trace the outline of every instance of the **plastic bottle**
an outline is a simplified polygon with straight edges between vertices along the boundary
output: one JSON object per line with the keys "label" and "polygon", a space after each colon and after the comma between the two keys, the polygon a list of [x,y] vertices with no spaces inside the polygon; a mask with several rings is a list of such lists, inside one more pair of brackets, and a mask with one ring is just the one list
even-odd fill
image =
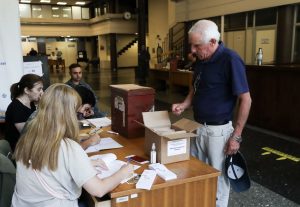
{"label": "plastic bottle", "polygon": [[262,65],[263,55],[262,48],[259,48],[258,52],[256,56],[257,61],[257,65]]}
{"label": "plastic bottle", "polygon": [[150,156],[150,162],[151,164],[156,163],[156,150],[155,143],[152,143],[152,146]]}

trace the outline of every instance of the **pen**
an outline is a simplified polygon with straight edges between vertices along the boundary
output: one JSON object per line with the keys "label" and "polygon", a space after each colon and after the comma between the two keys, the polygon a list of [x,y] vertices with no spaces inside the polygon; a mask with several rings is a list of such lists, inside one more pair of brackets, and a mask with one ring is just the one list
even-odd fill
{"label": "pen", "polygon": [[118,135],[119,135],[119,133],[112,131],[108,130],[107,133]]}
{"label": "pen", "polygon": [[100,129],[103,127],[99,127],[92,129],[89,133],[89,135],[93,135],[97,133],[99,133],[103,130]]}

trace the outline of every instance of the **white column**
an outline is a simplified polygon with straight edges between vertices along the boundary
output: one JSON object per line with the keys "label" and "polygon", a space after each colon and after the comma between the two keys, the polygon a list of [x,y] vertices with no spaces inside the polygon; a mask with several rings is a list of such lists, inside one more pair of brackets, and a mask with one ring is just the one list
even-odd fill
{"label": "white column", "polygon": [[13,83],[18,82],[21,77],[23,73],[23,65],[21,43],[20,23],[19,12],[19,5],[18,0],[0,0],[0,63],[0,111],[5,111],[8,105],[11,101],[10,96],[10,87]]}

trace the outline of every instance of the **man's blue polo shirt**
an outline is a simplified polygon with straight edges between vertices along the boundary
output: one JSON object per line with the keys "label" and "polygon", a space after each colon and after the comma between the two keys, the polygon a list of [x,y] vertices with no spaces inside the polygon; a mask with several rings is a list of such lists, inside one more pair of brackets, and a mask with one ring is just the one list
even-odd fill
{"label": "man's blue polo shirt", "polygon": [[196,63],[193,80],[194,93],[193,103],[194,117],[197,122],[219,122],[232,120],[233,113],[238,95],[248,92],[249,90],[246,76],[244,63],[237,53],[225,47],[223,43],[220,43],[216,51],[210,59],[206,61],[199,61]]}

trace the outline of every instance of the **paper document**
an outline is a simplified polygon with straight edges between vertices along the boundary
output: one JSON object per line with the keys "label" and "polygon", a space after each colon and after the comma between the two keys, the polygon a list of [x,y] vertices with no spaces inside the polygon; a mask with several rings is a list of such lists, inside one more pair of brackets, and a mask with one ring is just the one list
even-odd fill
{"label": "paper document", "polygon": [[156,171],[154,170],[144,170],[137,184],[136,183],[136,188],[139,189],[143,189],[150,190],[155,179],[156,175]]}
{"label": "paper document", "polygon": [[168,141],[167,144],[167,156],[173,156],[177,155],[184,154],[186,153],[187,145],[187,139],[176,139],[178,140]]}
{"label": "paper document", "polygon": [[124,146],[121,145],[113,139],[109,137],[105,138],[101,138],[101,142],[96,145],[91,146],[86,149],[85,152],[87,153],[96,152],[102,150],[109,149],[120,148]]}
{"label": "paper document", "polygon": [[[127,164],[126,162],[119,160],[117,160],[117,158],[115,154],[111,153],[106,153],[108,154],[95,155],[90,157],[91,161],[92,160],[102,159],[105,163],[109,170],[102,170],[101,168],[97,167],[96,168],[98,172],[99,170],[99,174],[97,174],[98,177],[102,179],[108,177],[112,175],[116,172],[125,164]],[[138,169],[141,166],[135,165],[134,166],[134,170]],[[123,183],[130,179],[131,178],[128,178],[124,180],[120,183]]]}
{"label": "paper document", "polygon": [[42,62],[40,61],[33,61],[31,62],[23,62],[23,65],[24,75],[27,74],[35,74],[39,76],[43,76],[42,66]]}
{"label": "paper document", "polygon": [[103,127],[111,125],[111,120],[109,118],[105,117],[101,118],[97,118],[91,119],[87,119],[87,121],[94,125],[96,127]]}
{"label": "paper document", "polygon": [[149,169],[155,170],[156,172],[160,177],[166,181],[176,179],[177,177],[177,175],[173,172],[168,169],[165,165],[158,163],[154,163],[149,165]]}

